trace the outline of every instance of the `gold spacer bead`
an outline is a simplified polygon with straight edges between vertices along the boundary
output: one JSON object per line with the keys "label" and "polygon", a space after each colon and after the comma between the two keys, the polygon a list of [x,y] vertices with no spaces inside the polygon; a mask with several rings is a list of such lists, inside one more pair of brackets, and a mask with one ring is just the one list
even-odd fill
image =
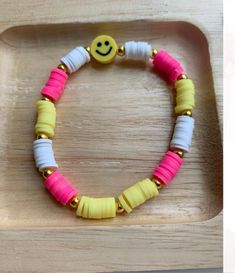
{"label": "gold spacer bead", "polygon": [[155,56],[158,52],[156,48],[154,48],[152,49],[151,58],[154,58]]}
{"label": "gold spacer bead", "polygon": [[125,47],[122,45],[120,45],[117,50],[117,55],[120,56],[124,56],[125,54]]}
{"label": "gold spacer bead", "polygon": [[39,134],[38,136],[37,134],[37,139],[48,139],[47,135],[45,134]]}
{"label": "gold spacer bead", "polygon": [[156,180],[158,179],[152,178],[152,180],[156,185],[158,190],[160,190],[162,187],[162,183],[161,185],[160,181]]}
{"label": "gold spacer bead", "polygon": [[54,171],[50,169],[46,169],[42,171],[42,175],[44,179],[47,179]]}
{"label": "gold spacer bead", "polygon": [[52,102],[49,98],[45,97],[44,96],[41,100]]}
{"label": "gold spacer bead", "polygon": [[91,46],[86,46],[85,49],[90,55],[91,48],[89,47]]}
{"label": "gold spacer bead", "polygon": [[181,115],[184,115],[192,117],[192,111],[190,110],[186,110],[182,112]]}
{"label": "gold spacer bead", "polygon": [[80,200],[77,196],[73,198],[69,204],[73,209],[76,209],[78,207]]}
{"label": "gold spacer bead", "polygon": [[119,214],[124,212],[125,211],[123,207],[121,205],[119,201],[120,200],[116,200],[116,212]]}
{"label": "gold spacer bead", "polygon": [[64,64],[62,63],[58,65],[57,68],[61,69],[63,71],[68,74],[69,74],[69,72],[67,66]]}
{"label": "gold spacer bead", "polygon": [[173,152],[179,156],[181,158],[183,158],[184,154],[184,151],[179,149],[172,149],[172,153]]}
{"label": "gold spacer bead", "polygon": [[177,79],[177,80],[188,79],[188,76],[185,74],[181,74]]}

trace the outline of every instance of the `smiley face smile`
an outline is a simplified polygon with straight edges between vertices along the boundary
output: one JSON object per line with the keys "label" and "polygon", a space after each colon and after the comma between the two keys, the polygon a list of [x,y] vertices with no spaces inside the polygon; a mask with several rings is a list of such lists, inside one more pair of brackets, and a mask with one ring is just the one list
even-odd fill
{"label": "smiley face smile", "polygon": [[112,48],[111,46],[108,51],[105,53],[103,53],[98,50],[95,51],[102,56],[106,56],[111,52]]}

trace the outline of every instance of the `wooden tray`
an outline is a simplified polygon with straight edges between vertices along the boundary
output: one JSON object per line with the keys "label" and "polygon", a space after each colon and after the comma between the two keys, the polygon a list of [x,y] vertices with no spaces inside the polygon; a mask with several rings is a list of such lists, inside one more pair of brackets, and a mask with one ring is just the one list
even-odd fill
{"label": "wooden tray", "polygon": [[[221,140],[222,120],[222,1],[199,1],[195,4],[191,1],[178,1],[173,4],[168,1],[118,3],[117,1],[104,1],[93,6],[91,2],[61,1],[52,7],[51,1],[44,1],[42,6],[35,6],[34,1],[23,1],[19,4],[13,2],[0,5],[0,76],[1,140],[0,219],[0,272],[109,272],[222,266],[222,144]],[[131,215],[120,215],[114,219],[102,221],[93,221],[76,218],[73,211],[59,206],[45,190],[40,176],[33,165],[32,142],[34,138],[35,103],[40,97],[40,89],[46,80],[51,67],[58,64],[59,58],[77,45],[88,45],[95,36],[103,33],[111,35],[120,43],[127,40],[145,40],[157,48],[164,48],[180,60],[188,74],[194,79],[197,91],[195,112],[196,128],[190,153],[186,155],[182,169],[170,187],[162,190],[160,196],[136,209]],[[135,62],[123,62],[118,57],[115,64],[104,66],[93,62],[71,76],[62,99],[58,104],[58,115],[54,148],[57,161],[63,174],[75,185],[79,187],[80,195],[101,196],[117,195],[135,182],[149,176],[168,146],[175,118],[172,105],[174,101],[171,90],[149,67]],[[205,11],[210,8],[210,17]]]}

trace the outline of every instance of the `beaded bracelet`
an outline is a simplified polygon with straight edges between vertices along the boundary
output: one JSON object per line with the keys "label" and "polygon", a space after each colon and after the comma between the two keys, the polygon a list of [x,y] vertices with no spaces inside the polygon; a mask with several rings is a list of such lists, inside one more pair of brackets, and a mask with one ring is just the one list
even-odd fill
{"label": "beaded bracelet", "polygon": [[[43,177],[46,189],[53,195],[55,199],[63,205],[70,204],[71,207],[76,210],[76,215],[85,218],[101,219],[115,217],[116,213],[120,213],[124,212],[129,213],[136,207],[153,197],[158,195],[161,188],[168,185],[176,175],[182,165],[184,152],[188,152],[192,139],[192,135],[194,127],[194,120],[192,117],[192,110],[194,106],[194,97],[195,91],[193,82],[184,73],[180,63],[163,50],[159,51],[152,49],[150,45],[146,42],[138,41],[129,41],[118,47],[115,41],[112,37],[105,35],[97,36],[92,42],[90,47],[77,47],[70,52],[65,56],[61,58],[61,62],[58,67],[52,69],[48,80],[41,91],[43,98],[37,102],[37,121],[35,127],[35,131],[37,138],[33,143],[34,155],[36,165]],[[177,116],[173,136],[168,150],[160,161],[159,165],[155,168],[151,179],[147,178],[139,182],[125,190],[119,195],[117,199],[113,197],[95,198],[84,196],[80,198],[77,196],[78,190],[71,185],[58,170],[58,166],[55,160],[52,148],[52,139],[54,135],[56,116],[55,102],[59,99],[63,92],[65,84],[70,74],[78,70],[81,66],[90,61],[90,56],[100,63],[107,64],[113,61],[116,55],[129,59],[139,60],[147,62],[152,61],[155,70],[171,84],[176,91],[176,101],[175,112]]]}

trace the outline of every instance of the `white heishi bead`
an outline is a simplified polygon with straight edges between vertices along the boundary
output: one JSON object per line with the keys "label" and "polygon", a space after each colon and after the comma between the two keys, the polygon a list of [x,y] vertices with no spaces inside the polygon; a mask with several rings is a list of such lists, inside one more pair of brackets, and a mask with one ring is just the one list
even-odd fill
{"label": "white heishi bead", "polygon": [[174,131],[174,132],[170,145],[171,148],[179,148],[185,151],[186,152],[188,152],[192,141],[192,138],[194,126],[194,120],[192,117],[184,115],[177,117],[176,124]]}
{"label": "white heishi bead", "polygon": [[38,139],[33,142],[34,156],[34,157],[36,164],[37,167],[40,171],[46,168],[48,168],[57,169],[58,167],[55,160],[54,155],[52,148],[52,140],[48,139]]}
{"label": "white heishi bead", "polygon": [[152,50],[151,45],[146,42],[138,41],[127,41],[129,42],[125,42],[125,57],[126,59],[141,60],[147,61],[150,59]]}
{"label": "white heishi bead", "polygon": [[71,51],[65,56],[60,59],[60,61],[66,65],[70,73],[77,71],[81,66],[90,61],[90,56],[86,49],[82,47],[77,47]]}

